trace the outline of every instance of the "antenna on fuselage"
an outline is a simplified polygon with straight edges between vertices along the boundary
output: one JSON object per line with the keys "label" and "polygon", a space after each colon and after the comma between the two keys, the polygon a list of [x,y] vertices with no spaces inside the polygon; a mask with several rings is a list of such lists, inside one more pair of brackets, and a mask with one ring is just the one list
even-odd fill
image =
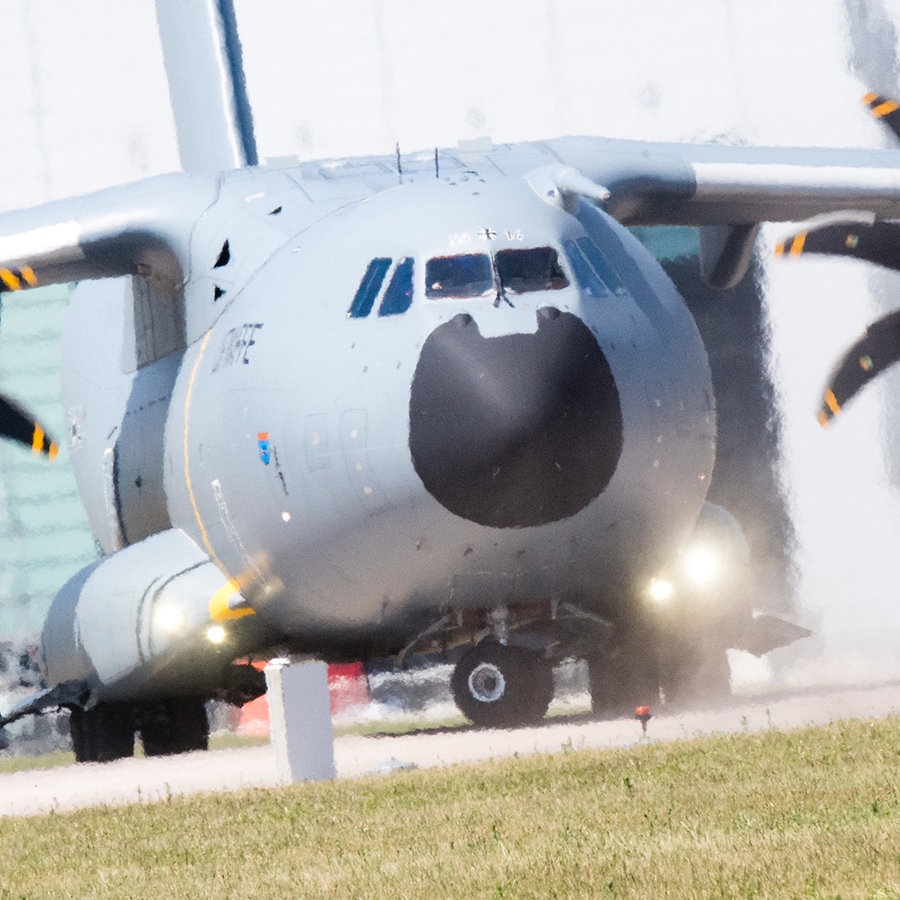
{"label": "antenna on fuselage", "polygon": [[402,163],[400,149],[398,140],[395,145],[396,159],[397,166],[398,172],[398,183],[402,185]]}
{"label": "antenna on fuselage", "polygon": [[439,148],[435,147],[434,152],[434,158],[435,176],[436,180],[439,180],[439,154],[438,149]]}

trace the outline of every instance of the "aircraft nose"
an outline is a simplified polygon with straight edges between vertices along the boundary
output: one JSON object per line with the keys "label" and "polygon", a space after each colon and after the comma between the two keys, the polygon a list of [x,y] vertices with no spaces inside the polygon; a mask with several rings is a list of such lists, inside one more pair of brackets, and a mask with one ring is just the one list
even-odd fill
{"label": "aircraft nose", "polygon": [[622,418],[618,391],[608,362],[591,331],[576,315],[553,308],[539,309],[537,332],[484,338],[473,318],[463,313],[432,331],[423,346],[412,383],[410,405],[410,450],[415,470],[432,496],[454,514],[486,526],[502,528],[534,526],[568,518],[584,508],[605,489],[616,469],[623,445]]}

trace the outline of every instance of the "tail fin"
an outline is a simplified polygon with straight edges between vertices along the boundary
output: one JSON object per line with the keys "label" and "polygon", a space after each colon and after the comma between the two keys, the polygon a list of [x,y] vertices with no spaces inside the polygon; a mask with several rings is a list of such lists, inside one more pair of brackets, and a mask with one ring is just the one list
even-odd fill
{"label": "tail fin", "polygon": [[251,111],[246,89],[241,50],[232,0],[156,0],[157,16],[177,133],[182,167],[187,172],[216,172],[254,165],[258,162]]}

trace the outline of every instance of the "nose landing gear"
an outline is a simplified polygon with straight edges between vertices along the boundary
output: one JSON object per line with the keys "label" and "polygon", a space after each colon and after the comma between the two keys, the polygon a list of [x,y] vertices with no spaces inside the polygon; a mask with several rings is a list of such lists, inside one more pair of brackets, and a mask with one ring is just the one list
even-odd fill
{"label": "nose landing gear", "polygon": [[488,638],[465,652],[456,665],[451,680],[451,686],[454,698],[461,711],[477,725],[487,727],[509,727],[538,722],[546,713],[553,695],[553,678],[551,664],[540,653],[520,647],[502,644]]}

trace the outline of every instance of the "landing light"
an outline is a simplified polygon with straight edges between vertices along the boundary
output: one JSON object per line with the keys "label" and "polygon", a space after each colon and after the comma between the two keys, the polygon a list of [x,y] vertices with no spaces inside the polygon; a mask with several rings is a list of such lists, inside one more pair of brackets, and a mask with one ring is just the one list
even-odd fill
{"label": "landing light", "polygon": [[158,625],[163,631],[170,634],[182,630],[184,625],[184,616],[181,610],[174,606],[163,606],[156,611],[155,618]]}
{"label": "landing light", "polygon": [[721,576],[721,559],[712,549],[706,546],[698,545],[687,549],[682,558],[682,569],[687,580],[696,588],[707,588]]}
{"label": "landing light", "polygon": [[213,625],[208,628],[206,635],[207,639],[213,644],[222,644],[225,640],[226,636],[226,632],[223,626],[219,625]]}
{"label": "landing light", "polygon": [[657,603],[663,604],[669,601],[674,595],[674,587],[671,581],[665,578],[655,577],[650,582],[648,589],[648,595],[650,599]]}

